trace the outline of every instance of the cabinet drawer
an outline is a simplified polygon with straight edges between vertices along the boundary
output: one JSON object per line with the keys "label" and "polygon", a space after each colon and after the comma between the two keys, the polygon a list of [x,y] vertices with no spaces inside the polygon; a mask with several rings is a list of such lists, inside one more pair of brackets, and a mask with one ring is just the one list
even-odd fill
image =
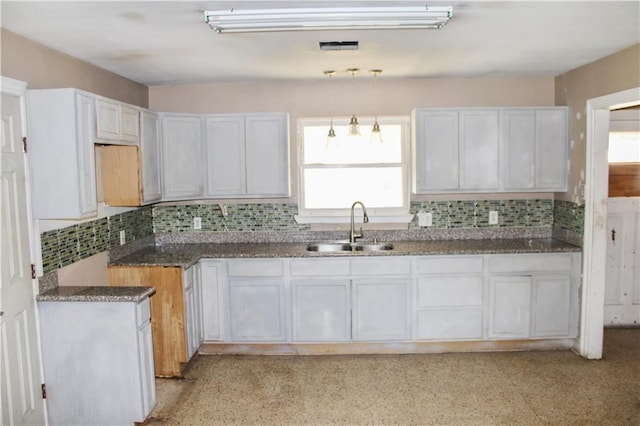
{"label": "cabinet drawer", "polygon": [[489,257],[489,268],[491,272],[537,272],[570,271],[572,266],[572,258],[570,254],[559,254],[532,254],[510,255],[497,255]]}
{"label": "cabinet drawer", "polygon": [[291,276],[333,276],[348,275],[350,271],[349,263],[349,259],[293,259],[290,264]]}
{"label": "cabinet drawer", "polygon": [[368,259],[362,259],[352,260],[351,269],[352,267],[352,275],[368,276],[373,275],[407,275],[411,273],[411,261],[409,258],[401,257],[385,258],[377,257],[373,257]]}
{"label": "cabinet drawer", "polygon": [[468,256],[445,257],[438,256],[434,257],[428,257],[418,258],[417,263],[417,274],[459,273],[481,273],[483,269],[483,257],[479,256]]}
{"label": "cabinet drawer", "polygon": [[445,306],[481,306],[483,302],[483,280],[482,276],[472,275],[443,275],[439,276],[432,276],[419,278],[417,286],[417,299],[418,307]]}
{"label": "cabinet drawer", "polygon": [[151,317],[150,308],[150,301],[148,297],[141,302],[136,306],[136,314],[137,320],[136,324],[139,326],[143,325],[149,321]]}
{"label": "cabinet drawer", "polygon": [[417,339],[423,339],[448,340],[453,339],[482,339],[482,308],[476,309],[446,309],[424,310],[418,311],[417,316]]}
{"label": "cabinet drawer", "polygon": [[282,260],[276,259],[244,259],[240,260],[229,260],[228,265],[228,276],[253,277],[276,276],[282,276],[284,273],[284,266]]}

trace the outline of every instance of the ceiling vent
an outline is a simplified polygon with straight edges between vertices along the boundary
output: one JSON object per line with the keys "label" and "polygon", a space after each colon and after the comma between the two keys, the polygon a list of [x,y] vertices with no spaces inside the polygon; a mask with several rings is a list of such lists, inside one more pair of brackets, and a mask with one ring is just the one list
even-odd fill
{"label": "ceiling vent", "polygon": [[320,50],[327,51],[332,51],[353,50],[358,50],[359,45],[359,41],[331,41],[329,42],[319,42]]}

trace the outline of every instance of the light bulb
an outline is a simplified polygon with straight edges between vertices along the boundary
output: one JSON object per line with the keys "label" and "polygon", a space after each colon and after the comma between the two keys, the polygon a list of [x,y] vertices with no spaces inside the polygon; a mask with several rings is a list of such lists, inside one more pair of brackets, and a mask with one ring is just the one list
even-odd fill
{"label": "light bulb", "polygon": [[373,143],[377,143],[382,144],[383,140],[381,130],[377,120],[374,123],[371,133],[370,142]]}
{"label": "light bulb", "polygon": [[358,121],[355,115],[354,114],[351,118],[348,128],[348,136],[361,136]]}

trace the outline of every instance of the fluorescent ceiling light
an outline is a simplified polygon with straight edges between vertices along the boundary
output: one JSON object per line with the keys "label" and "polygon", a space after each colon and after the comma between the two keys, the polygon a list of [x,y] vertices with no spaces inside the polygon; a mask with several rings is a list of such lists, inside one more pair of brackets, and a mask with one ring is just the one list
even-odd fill
{"label": "fluorescent ceiling light", "polygon": [[366,29],[438,29],[445,25],[452,17],[452,7],[425,7],[367,7],[268,9],[245,10],[237,9],[204,12],[205,22],[209,24],[212,29],[219,33],[234,33],[288,31],[345,30]]}

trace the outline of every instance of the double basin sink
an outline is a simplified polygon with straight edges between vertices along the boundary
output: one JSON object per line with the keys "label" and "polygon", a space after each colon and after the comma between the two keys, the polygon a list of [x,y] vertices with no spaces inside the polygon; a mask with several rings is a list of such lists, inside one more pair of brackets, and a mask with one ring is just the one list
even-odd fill
{"label": "double basin sink", "polygon": [[393,250],[394,246],[390,243],[366,242],[360,242],[350,243],[347,241],[323,241],[321,242],[313,242],[308,244],[306,248],[307,251],[318,252],[361,252],[384,251]]}

